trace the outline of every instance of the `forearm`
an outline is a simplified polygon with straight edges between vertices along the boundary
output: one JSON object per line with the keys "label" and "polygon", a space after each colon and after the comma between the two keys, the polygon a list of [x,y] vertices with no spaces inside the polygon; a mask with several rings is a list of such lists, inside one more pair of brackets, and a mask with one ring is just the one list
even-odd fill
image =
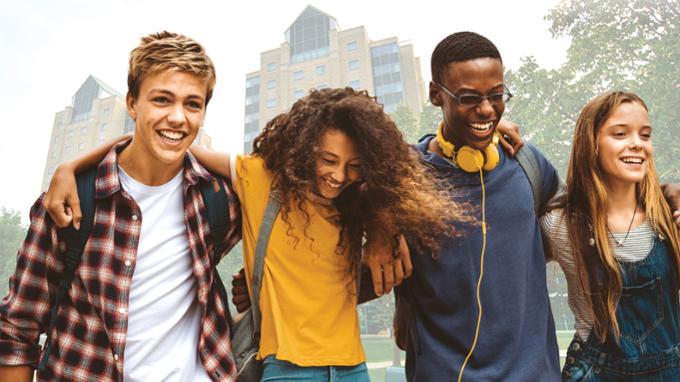
{"label": "forearm", "polygon": [[33,370],[31,367],[24,365],[20,365],[18,366],[0,366],[0,381],[28,382],[31,382],[33,378]]}
{"label": "forearm", "polygon": [[115,144],[133,137],[131,134],[126,134],[112,139],[68,161],[63,163],[58,167],[70,169],[72,172],[77,173],[97,165],[102,160]]}
{"label": "forearm", "polygon": [[211,150],[198,146],[192,146],[190,149],[191,153],[195,156],[199,163],[211,172],[226,178],[230,178],[230,154]]}

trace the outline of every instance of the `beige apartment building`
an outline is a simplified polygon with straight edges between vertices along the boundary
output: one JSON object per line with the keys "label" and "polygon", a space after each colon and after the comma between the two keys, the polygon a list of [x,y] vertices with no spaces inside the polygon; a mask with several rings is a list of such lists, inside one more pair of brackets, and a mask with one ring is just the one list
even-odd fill
{"label": "beige apartment building", "polygon": [[313,89],[350,86],[356,89],[365,89],[383,104],[386,112],[393,112],[398,105],[403,103],[416,113],[420,111],[425,98],[425,92],[419,58],[414,56],[413,44],[399,41],[396,36],[374,41],[370,40],[364,25],[341,31],[335,18],[312,6],[307,6],[285,32],[285,40],[279,48],[262,52],[260,70],[246,74],[246,87],[244,141],[244,153],[252,152],[252,142],[268,121],[277,115],[288,110],[294,102]]}
{"label": "beige apartment building", "polygon": [[[61,111],[56,113],[53,126],[41,189],[45,191],[49,185],[50,180],[55,169],[62,162],[73,158],[81,153],[98,145],[110,139],[133,131],[135,126],[134,122],[128,114],[125,100],[125,96],[95,77],[90,75],[81,86],[72,98],[72,104]],[[201,129],[194,143],[206,147],[211,148],[211,138]]]}

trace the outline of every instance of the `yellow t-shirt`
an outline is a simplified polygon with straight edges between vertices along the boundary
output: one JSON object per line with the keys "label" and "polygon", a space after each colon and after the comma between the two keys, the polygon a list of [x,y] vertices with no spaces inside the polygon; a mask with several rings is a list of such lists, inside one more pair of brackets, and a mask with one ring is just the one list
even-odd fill
{"label": "yellow t-shirt", "polygon": [[[357,315],[355,289],[346,257],[335,252],[341,228],[332,217],[336,213],[325,206],[307,201],[304,207],[310,216],[306,236],[302,229],[305,219],[301,211],[293,209],[288,217],[291,227],[278,215],[273,226],[264,263],[262,288],[260,295],[260,306],[262,314],[260,349],[258,355],[259,360],[274,353],[277,359],[288,361],[301,366],[352,366],[365,361],[365,356],[360,340],[360,328]],[[260,156],[243,156],[235,157],[232,183],[241,202],[244,263],[248,288],[252,295],[251,287],[255,248],[258,234],[271,187],[272,174],[264,168],[264,162]]]}

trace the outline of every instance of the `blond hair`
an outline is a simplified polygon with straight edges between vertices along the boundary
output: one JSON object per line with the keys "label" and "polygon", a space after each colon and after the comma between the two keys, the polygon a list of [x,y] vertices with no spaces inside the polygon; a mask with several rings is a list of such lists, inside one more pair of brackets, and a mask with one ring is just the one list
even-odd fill
{"label": "blond hair", "polygon": [[196,41],[186,36],[166,31],[162,31],[142,37],[140,44],[131,51],[129,60],[128,83],[128,92],[134,99],[138,97],[141,85],[144,79],[151,75],[167,70],[174,70],[192,74],[205,81],[207,85],[206,106],[212,96],[216,80],[215,68],[210,58],[203,47]]}
{"label": "blond hair", "polygon": [[[621,335],[616,317],[616,310],[622,291],[622,277],[620,267],[609,245],[607,234],[607,192],[601,168],[597,165],[597,136],[604,123],[622,103],[638,103],[647,110],[647,106],[641,98],[633,93],[620,91],[613,91],[601,95],[588,102],[579,115],[576,125],[567,178],[567,196],[566,207],[568,231],[575,260],[579,282],[586,296],[588,307],[592,314],[594,332],[600,341],[604,342],[610,330],[617,339]],[[655,230],[669,239],[674,256],[676,269],[680,272],[680,248],[678,234],[675,228],[670,210],[663,197],[653,159],[649,157],[646,172],[641,182],[637,184],[637,196],[640,203]],[[594,238],[594,247],[589,241]],[[587,220],[591,225],[583,223]]]}

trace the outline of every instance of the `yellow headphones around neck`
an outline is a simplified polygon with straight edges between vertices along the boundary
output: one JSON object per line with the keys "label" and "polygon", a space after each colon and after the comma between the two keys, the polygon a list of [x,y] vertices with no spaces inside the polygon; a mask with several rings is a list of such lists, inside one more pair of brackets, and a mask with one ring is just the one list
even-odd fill
{"label": "yellow headphones around neck", "polygon": [[454,144],[446,140],[443,136],[443,132],[444,122],[442,121],[439,125],[436,136],[436,141],[445,157],[450,158],[458,167],[467,172],[476,173],[482,170],[490,171],[497,167],[500,160],[500,156],[497,147],[499,139],[498,135],[494,134],[491,144],[486,147],[483,152],[470,146],[464,146],[456,150]]}

